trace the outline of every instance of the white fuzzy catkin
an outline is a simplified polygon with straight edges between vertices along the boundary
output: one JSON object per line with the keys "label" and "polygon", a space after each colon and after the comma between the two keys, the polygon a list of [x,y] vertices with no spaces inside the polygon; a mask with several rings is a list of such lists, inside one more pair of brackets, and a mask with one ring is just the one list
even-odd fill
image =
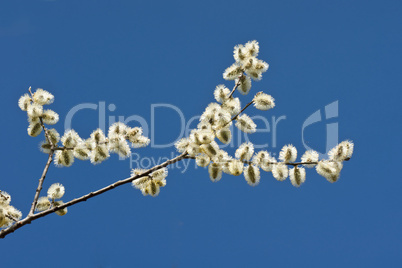
{"label": "white fuzzy catkin", "polygon": [[256,125],[253,121],[248,115],[244,114],[241,115],[237,117],[235,126],[237,127],[242,131],[246,133],[252,133],[256,132]]}
{"label": "white fuzzy catkin", "polygon": [[254,104],[255,107],[260,110],[267,110],[271,109],[275,106],[274,99],[273,97],[269,95],[262,92],[258,92],[255,96],[253,100]]}
{"label": "white fuzzy catkin", "polygon": [[50,93],[47,91],[40,88],[38,88],[33,95],[33,101],[38,104],[41,105],[47,105],[53,103],[54,100],[54,96]]}
{"label": "white fuzzy catkin", "polygon": [[35,210],[41,212],[39,211],[44,211],[50,208],[51,204],[50,199],[49,201],[48,197],[43,196],[39,198],[36,205]]}
{"label": "white fuzzy catkin", "polygon": [[289,170],[289,177],[291,182],[293,186],[298,187],[303,183],[305,182],[306,176],[306,172],[304,168],[300,167],[295,167]]}
{"label": "white fuzzy catkin", "polygon": [[32,118],[36,118],[42,116],[43,112],[43,106],[35,103],[34,103],[30,105],[29,104],[27,111],[28,116],[32,119]]}
{"label": "white fuzzy catkin", "polygon": [[132,147],[135,148],[140,148],[148,146],[150,142],[150,139],[144,136],[139,136],[136,140],[132,142]]}
{"label": "white fuzzy catkin", "polygon": [[187,148],[186,147],[186,151],[189,155],[190,156],[195,157],[197,154],[202,152],[200,146],[196,144],[191,142]]}
{"label": "white fuzzy catkin", "polygon": [[39,135],[41,133],[42,129],[41,124],[39,123],[33,123],[29,124],[27,131],[29,136],[35,137]]}
{"label": "white fuzzy catkin", "polygon": [[301,158],[301,161],[304,163],[313,163],[311,164],[304,164],[302,165],[308,168],[311,168],[315,166],[318,161],[319,157],[319,154],[315,151],[313,150],[309,150],[305,152]]}
{"label": "white fuzzy catkin", "polygon": [[218,144],[214,141],[208,144],[202,144],[200,147],[201,150],[206,154],[212,158],[213,157],[219,152],[219,148]]}
{"label": "white fuzzy catkin", "polygon": [[132,128],[127,128],[126,133],[126,135],[129,141],[133,143],[133,142],[137,141],[138,138],[142,135],[143,131],[141,127],[136,127]]}
{"label": "white fuzzy catkin", "polygon": [[53,199],[59,199],[64,196],[65,190],[65,189],[63,185],[59,183],[53,183],[48,189],[47,194],[48,198]]}
{"label": "white fuzzy catkin", "polygon": [[253,155],[254,153],[254,147],[252,143],[248,142],[241,144],[235,153],[235,157],[241,160],[244,160],[249,161]]}
{"label": "white fuzzy catkin", "polygon": [[238,160],[232,160],[229,162],[228,169],[230,173],[231,174],[235,176],[239,176],[243,171],[244,163],[242,161]]}
{"label": "white fuzzy catkin", "polygon": [[[14,220],[13,219],[18,220],[17,221],[21,219],[22,215],[21,211],[12,206],[8,205],[9,206],[0,207],[0,227],[7,227],[11,226],[14,222]],[[11,217],[12,219],[10,219],[7,215]]]}
{"label": "white fuzzy catkin", "polygon": [[220,105],[217,103],[210,103],[206,108],[200,118],[200,121],[203,122],[203,121],[208,122],[212,120],[216,112],[222,109]]}
{"label": "white fuzzy catkin", "polygon": [[108,158],[110,156],[108,148],[106,144],[98,144],[100,145],[96,145],[91,151],[90,156],[90,160],[92,164],[98,164],[102,162]]}
{"label": "white fuzzy catkin", "polygon": [[32,100],[30,96],[27,93],[20,97],[20,98],[18,102],[18,105],[22,111],[27,111],[28,108],[31,104]]}
{"label": "white fuzzy catkin", "polygon": [[152,181],[150,181],[148,187],[146,188],[149,195],[152,195],[150,196],[155,197],[159,195],[160,191],[160,187],[156,182]]}
{"label": "white fuzzy catkin", "polygon": [[245,179],[250,186],[255,186],[259,184],[260,180],[260,172],[259,168],[253,165],[249,165],[245,167],[243,173],[244,173]]}
{"label": "white fuzzy catkin", "polygon": [[277,161],[274,157],[268,156],[267,161],[267,162],[261,164],[261,169],[267,172],[271,172],[272,170],[276,165]]}
{"label": "white fuzzy catkin", "polygon": [[124,123],[120,122],[117,122],[113,124],[109,127],[108,133],[108,137],[110,137],[116,135],[121,135],[125,136],[127,133],[128,128]]}
{"label": "white fuzzy catkin", "polygon": [[219,109],[219,110],[215,112],[212,123],[214,127],[219,128],[224,127],[231,124],[231,114],[227,111],[223,109]]}
{"label": "white fuzzy catkin", "polygon": [[272,170],[272,174],[276,180],[277,179],[279,181],[283,181],[288,177],[289,171],[288,173],[288,168],[285,164],[281,163],[279,164],[275,164]]}
{"label": "white fuzzy catkin", "polygon": [[47,129],[47,131],[48,137],[53,144],[54,145],[56,145],[60,140],[60,135],[57,131],[57,130],[53,128],[51,129]]}
{"label": "white fuzzy catkin", "polygon": [[260,167],[265,161],[266,163],[268,156],[269,158],[269,154],[268,152],[264,150],[265,151],[260,151],[254,155],[253,160],[252,158],[252,163],[257,166]]}
{"label": "white fuzzy catkin", "polygon": [[235,63],[229,67],[225,70],[223,74],[223,78],[226,80],[235,80],[242,72],[242,67],[236,63]]}
{"label": "white fuzzy catkin", "polygon": [[[250,90],[252,85],[251,80],[249,76],[244,75],[239,78],[238,77],[235,81],[236,84],[239,83],[239,87],[238,85],[237,89],[242,95],[246,95],[248,94]],[[239,80],[240,78],[240,82]]]}
{"label": "white fuzzy catkin", "polygon": [[73,130],[67,130],[61,139],[62,144],[67,148],[74,148],[78,143],[82,142],[82,141],[77,132]]}
{"label": "white fuzzy catkin", "polygon": [[353,151],[354,146],[352,142],[348,141],[343,141],[335,147],[329,151],[328,155],[330,160],[339,161],[343,161],[352,157]]}
{"label": "white fuzzy catkin", "polygon": [[223,143],[226,144],[230,142],[232,136],[230,128],[221,128],[223,129],[219,129],[216,133],[216,137]]}
{"label": "white fuzzy catkin", "polygon": [[[68,211],[67,208],[62,208],[64,209],[60,209],[54,212],[58,215],[61,216],[62,216],[66,215]],[[58,201],[54,202],[54,206],[56,207],[60,206],[64,204],[64,202],[60,200],[61,201]]]}
{"label": "white fuzzy catkin", "polygon": [[102,143],[103,143],[107,140],[106,139],[105,135],[102,130],[98,128],[99,129],[94,130],[91,134],[90,136],[91,140],[97,144]]}
{"label": "white fuzzy catkin", "polygon": [[232,159],[227,152],[223,150],[219,150],[217,154],[211,159],[213,162],[218,163],[223,166],[226,163]]}
{"label": "white fuzzy catkin", "polygon": [[46,154],[52,153],[51,152],[51,145],[47,142],[49,141],[42,141],[40,144],[39,148],[41,152],[45,153]]}
{"label": "white fuzzy catkin", "polygon": [[87,142],[80,142],[75,148],[74,146],[73,154],[75,158],[82,160],[88,160],[90,156],[90,150],[87,145]]}
{"label": "white fuzzy catkin", "polygon": [[222,109],[223,109],[228,112],[229,112],[231,116],[235,116],[236,115],[240,112],[241,108],[240,98],[231,98],[227,100],[222,104]]}
{"label": "white fuzzy catkin", "polygon": [[201,167],[205,167],[208,166],[211,160],[209,156],[205,154],[200,154],[196,156],[196,164]]}
{"label": "white fuzzy catkin", "polygon": [[289,144],[290,145],[285,145],[280,152],[279,157],[279,159],[286,163],[293,162],[296,160],[297,156],[297,151],[295,147],[293,145]]}
{"label": "white fuzzy catkin", "polygon": [[220,165],[216,163],[211,163],[208,168],[210,178],[212,182],[218,182],[222,177],[222,169]]}
{"label": "white fuzzy catkin", "polygon": [[328,181],[332,183],[337,181],[339,177],[342,166],[343,167],[341,162],[335,162],[324,160],[322,160],[317,164],[316,169],[317,173],[322,176],[325,177]]}
{"label": "white fuzzy catkin", "polygon": [[245,44],[245,49],[247,56],[252,57],[257,57],[259,52],[259,43],[255,40],[251,41],[250,41]]}
{"label": "white fuzzy catkin", "polygon": [[115,153],[116,153],[122,158],[126,158],[131,155],[131,150],[127,142],[124,138],[124,137],[120,135],[118,136],[113,136],[113,138],[111,138],[110,137],[108,147],[109,145],[109,151]]}
{"label": "white fuzzy catkin", "polygon": [[168,169],[166,168],[162,168],[160,169],[159,169],[153,172],[149,175],[153,180],[157,180],[160,181],[166,178],[168,174]]}
{"label": "white fuzzy catkin", "polygon": [[190,140],[187,138],[183,138],[179,140],[175,143],[175,146],[178,152],[182,153],[186,150],[190,143]]}
{"label": "white fuzzy catkin", "polygon": [[230,90],[224,85],[218,85],[215,90],[214,92],[214,96],[217,102],[222,103],[226,100],[227,100],[230,93]]}
{"label": "white fuzzy catkin", "polygon": [[244,61],[249,56],[247,52],[247,51],[243,45],[236,45],[234,48],[234,50],[233,55],[236,62],[240,63]]}
{"label": "white fuzzy catkin", "polygon": [[59,120],[59,115],[55,112],[52,110],[48,109],[44,111],[42,115],[42,119],[44,124],[52,125],[56,124]]}
{"label": "white fuzzy catkin", "polygon": [[[160,194],[160,188],[165,186],[166,185],[166,181],[165,179],[168,173],[168,172],[167,168],[163,168],[153,172],[148,176],[144,176],[140,178],[138,178],[132,181],[132,186],[137,189],[141,190],[141,191],[144,196],[149,195],[153,196],[154,197]],[[142,169],[133,169],[131,173],[132,177],[140,175],[147,171],[148,170]]]}
{"label": "white fuzzy catkin", "polygon": [[199,145],[203,144],[207,144],[211,143],[214,139],[214,135],[212,131],[206,130],[202,130],[196,129],[198,130],[192,130],[190,134],[190,137],[191,141]]}
{"label": "white fuzzy catkin", "polygon": [[347,140],[340,143],[343,144],[347,149],[347,158],[344,160],[347,160],[351,158],[353,154],[354,149],[354,145],[352,141]]}
{"label": "white fuzzy catkin", "polygon": [[60,150],[56,151],[55,156],[55,165],[59,167],[63,166],[66,167],[70,167],[74,162],[74,156],[72,150],[68,150],[66,149],[64,150]]}
{"label": "white fuzzy catkin", "polygon": [[0,191],[0,206],[8,206],[10,204],[11,200],[11,195],[6,192],[2,191]]}

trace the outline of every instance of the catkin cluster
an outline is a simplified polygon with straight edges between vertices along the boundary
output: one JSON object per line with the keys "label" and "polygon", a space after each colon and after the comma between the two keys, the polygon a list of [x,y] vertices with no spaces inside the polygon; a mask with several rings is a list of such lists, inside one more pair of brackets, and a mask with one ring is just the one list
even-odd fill
{"label": "catkin cluster", "polygon": [[349,141],[342,142],[329,152],[329,159],[319,161],[317,152],[311,150],[306,152],[301,158],[302,162],[296,163],[297,151],[293,145],[285,145],[280,152],[278,160],[266,151],[255,152],[253,143],[248,142],[241,144],[236,151],[234,157],[230,156],[226,151],[220,148],[218,142],[225,144],[230,142],[232,135],[230,127],[233,121],[238,129],[246,133],[255,133],[256,125],[250,117],[242,112],[252,103],[258,110],[269,110],[275,106],[274,98],[266,93],[258,92],[250,103],[241,110],[240,99],[232,96],[236,88],[243,95],[249,94],[251,87],[251,79],[260,80],[263,74],[268,68],[268,64],[256,58],[259,52],[259,44],[255,41],[251,41],[243,45],[237,45],[234,49],[234,55],[235,63],[226,69],[223,74],[223,78],[227,80],[235,80],[235,88],[231,91],[224,85],[219,85],[215,88],[214,95],[216,102],[210,103],[201,116],[197,129],[192,130],[188,138],[180,139],[175,145],[178,152],[186,152],[189,157],[195,159],[198,166],[207,167],[211,181],[215,182],[219,181],[224,173],[236,176],[243,174],[247,183],[252,186],[258,185],[260,181],[260,169],[267,172],[272,172],[273,177],[279,181],[284,181],[289,177],[292,185],[298,187],[305,182],[306,175],[305,168],[316,167],[317,172],[331,182],[335,182],[339,177],[343,160],[349,160],[353,152],[353,143]]}
{"label": "catkin cluster", "polygon": [[[44,211],[50,209],[50,208],[60,206],[64,204],[65,203],[61,200],[56,200],[61,198],[64,196],[65,190],[64,186],[59,183],[54,183],[49,187],[47,192],[47,196],[43,196],[39,198],[35,207],[36,211]],[[67,208],[63,208],[63,209],[56,210],[55,213],[60,216],[67,214]]]}
{"label": "catkin cluster", "polygon": [[[38,136],[43,130],[45,135],[45,140],[40,143],[40,150],[44,153],[48,154],[54,158],[54,162],[56,166],[70,167],[74,162],[75,159],[84,160],[90,160],[91,163],[96,164],[100,163],[109,158],[111,153],[115,153],[124,158],[128,157],[131,153],[131,148],[140,148],[148,145],[150,141],[147,137],[143,136],[142,128],[138,127],[129,127],[123,123],[119,122],[113,124],[109,127],[107,137],[101,129],[97,129],[91,133],[90,137],[86,139],[81,138],[75,130],[69,129],[61,137],[56,129],[45,126],[57,124],[60,116],[54,111],[49,109],[45,110],[42,106],[54,103],[54,96],[47,91],[39,88],[33,94],[30,87],[28,93],[20,97],[18,104],[21,109],[27,112],[29,125],[28,128],[28,134],[33,137]],[[64,186],[58,183],[54,183],[49,187],[47,196],[39,197],[35,206],[35,210],[41,212],[64,204],[62,200],[58,200],[64,195],[65,190]],[[3,192],[0,198],[0,227],[7,227],[10,223],[10,219],[19,220],[21,217],[21,213],[13,207],[9,205],[11,198],[8,194]],[[67,208],[56,210],[55,213],[61,216],[67,214]],[[148,194],[156,195],[152,191]]]}
{"label": "catkin cluster", "polygon": [[[140,178],[132,181],[132,186],[137,189],[141,190],[141,191],[144,196],[149,195],[154,197],[158,195],[160,191],[160,188],[165,186],[166,184],[166,178],[168,174],[168,172],[167,168],[163,168],[153,172],[146,176],[143,176]],[[133,169],[131,173],[131,176],[135,176],[140,175],[145,172],[147,171],[143,169]]]}
{"label": "catkin cluster", "polygon": [[42,105],[47,105],[53,103],[55,97],[50,93],[42,89],[37,89],[32,95],[26,94],[20,98],[18,103],[21,110],[27,111],[29,124],[28,131],[29,136],[37,137],[44,129],[46,139],[40,145],[40,150],[47,154],[54,153],[54,163],[58,166],[62,166],[69,167],[74,163],[74,159],[85,160],[90,160],[91,163],[96,164],[100,163],[109,158],[110,153],[115,153],[124,158],[128,157],[131,153],[131,148],[140,148],[148,145],[150,140],[146,137],[142,135],[142,128],[138,127],[129,127],[123,123],[117,122],[110,126],[107,137],[101,129],[97,129],[91,133],[90,137],[86,139],[81,138],[75,130],[66,130],[62,138],[55,128],[49,129],[44,125],[52,125],[57,123],[59,119],[59,115],[55,112],[51,110],[44,110]]}
{"label": "catkin cluster", "polygon": [[2,191],[0,191],[0,228],[5,228],[10,226],[15,222],[21,219],[22,215],[21,211],[10,205],[11,200],[11,196],[6,192]]}

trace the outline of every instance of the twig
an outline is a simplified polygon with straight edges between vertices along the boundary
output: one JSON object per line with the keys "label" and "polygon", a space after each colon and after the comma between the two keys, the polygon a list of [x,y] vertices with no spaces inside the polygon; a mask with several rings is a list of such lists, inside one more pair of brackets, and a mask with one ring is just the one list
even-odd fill
{"label": "twig", "polygon": [[51,208],[42,212],[28,215],[27,217],[17,222],[13,225],[4,230],[0,231],[0,238],[4,238],[4,237],[25,225],[28,224],[37,219],[45,216],[54,212],[87,200],[94,197],[111,190],[119,186],[129,183],[142,177],[146,176],[155,171],[182,160],[186,158],[187,152],[180,155],[152,168],[141,174],[130,177],[113,183],[103,188],[80,197],[72,200],[59,206]]}
{"label": "twig", "polygon": [[14,221],[15,222],[17,222],[19,220],[17,219],[11,215],[7,214],[5,216],[10,219]]}
{"label": "twig", "polygon": [[231,98],[238,86],[240,86],[241,82],[242,77],[243,79],[244,74],[243,72],[240,76],[239,74],[238,80],[231,92],[229,96],[227,97],[230,98]]}
{"label": "twig", "polygon": [[41,177],[39,180],[38,186],[35,193],[34,199],[31,206],[30,211],[28,215],[29,216],[33,215],[40,193],[42,189],[43,183],[45,179],[47,173],[51,163],[53,160],[53,156],[54,152],[52,149],[51,153],[49,153],[48,159],[44,169]]}
{"label": "twig", "polygon": [[247,109],[250,105],[254,103],[254,100],[253,100],[247,104],[242,110],[231,119],[231,121],[236,120],[239,115]]}

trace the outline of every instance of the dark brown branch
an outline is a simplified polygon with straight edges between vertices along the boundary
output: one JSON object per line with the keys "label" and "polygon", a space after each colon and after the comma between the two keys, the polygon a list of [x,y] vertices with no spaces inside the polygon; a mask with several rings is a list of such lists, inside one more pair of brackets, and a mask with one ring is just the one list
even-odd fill
{"label": "dark brown branch", "polygon": [[4,230],[0,231],[0,238],[4,238],[4,237],[25,225],[30,223],[35,220],[45,216],[54,212],[87,200],[94,197],[111,190],[117,187],[131,182],[142,177],[146,176],[155,171],[182,160],[186,158],[187,152],[180,155],[152,168],[141,174],[130,177],[116,182],[110,185],[103,188],[80,197],[72,200],[59,206],[51,208],[42,212],[35,214],[30,214],[25,218],[17,222],[13,225]]}

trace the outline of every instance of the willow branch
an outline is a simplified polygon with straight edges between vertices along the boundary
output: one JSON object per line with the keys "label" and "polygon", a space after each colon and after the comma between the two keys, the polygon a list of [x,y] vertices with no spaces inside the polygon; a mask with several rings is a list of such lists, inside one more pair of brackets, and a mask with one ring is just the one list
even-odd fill
{"label": "willow branch", "polygon": [[87,194],[78,198],[72,200],[59,206],[51,208],[42,212],[34,214],[30,214],[25,218],[17,222],[13,225],[4,230],[0,231],[0,238],[4,238],[4,237],[27,224],[29,224],[33,221],[55,212],[62,209],[66,208],[94,197],[111,190],[119,186],[129,183],[142,177],[146,176],[155,171],[182,160],[186,158],[187,152],[185,152],[180,155],[165,162],[159,165],[154,166],[141,174],[137,175],[121,180],[115,182],[105,187],[93,192]]}

